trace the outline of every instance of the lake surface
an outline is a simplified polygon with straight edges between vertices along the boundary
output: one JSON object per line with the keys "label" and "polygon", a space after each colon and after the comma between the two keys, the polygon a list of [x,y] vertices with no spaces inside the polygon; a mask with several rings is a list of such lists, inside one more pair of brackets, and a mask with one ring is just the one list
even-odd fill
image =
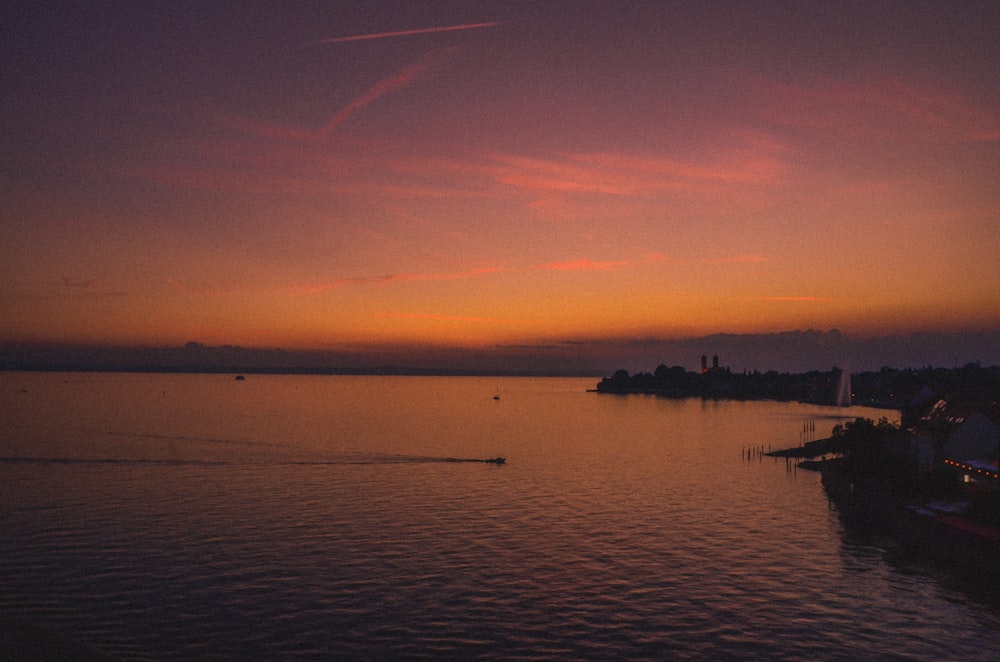
{"label": "lake surface", "polygon": [[[164,375],[0,373],[0,616],[59,632],[115,658],[140,660],[485,658],[518,659],[996,659],[1000,646],[1000,610],[884,540],[845,529],[814,472],[788,470],[784,460],[745,457],[746,446],[796,446],[808,421],[822,437],[844,416],[894,417],[884,410],[838,409],[790,403],[683,400],[587,393],[596,379],[289,376]],[[507,457],[504,467],[459,460]]]}

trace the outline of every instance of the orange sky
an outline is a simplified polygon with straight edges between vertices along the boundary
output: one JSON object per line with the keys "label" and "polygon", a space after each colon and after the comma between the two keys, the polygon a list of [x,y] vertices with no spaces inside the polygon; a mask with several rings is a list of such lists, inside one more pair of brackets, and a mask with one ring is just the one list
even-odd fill
{"label": "orange sky", "polygon": [[209,343],[265,347],[328,348],[429,343],[470,347],[608,338],[663,337],[835,328],[856,335],[1000,328],[1000,12],[995,3],[849,3],[816,9],[811,3],[499,3],[333,3],[311,6],[259,4],[234,17],[222,6],[139,3],[72,9],[44,3],[15,3],[2,48],[10,73],[3,76],[3,195],[0,204],[0,340],[154,344]]}

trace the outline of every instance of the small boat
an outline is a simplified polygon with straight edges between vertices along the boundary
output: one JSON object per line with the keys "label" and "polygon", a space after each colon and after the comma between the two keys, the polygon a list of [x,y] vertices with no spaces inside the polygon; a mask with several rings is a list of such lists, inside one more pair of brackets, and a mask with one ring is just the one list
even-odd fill
{"label": "small boat", "polygon": [[498,457],[494,458],[490,458],[483,461],[491,464],[501,465],[505,464],[506,460],[504,457]]}
{"label": "small boat", "polygon": [[243,375],[236,375],[234,380],[241,381],[245,380],[245,376]]}

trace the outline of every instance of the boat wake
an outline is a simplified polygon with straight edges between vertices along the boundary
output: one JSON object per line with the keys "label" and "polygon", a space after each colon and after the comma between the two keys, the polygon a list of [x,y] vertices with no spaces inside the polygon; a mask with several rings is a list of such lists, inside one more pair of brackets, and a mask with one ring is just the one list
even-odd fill
{"label": "boat wake", "polygon": [[355,464],[412,464],[435,463],[482,463],[500,465],[507,463],[504,457],[484,458],[468,458],[425,456],[417,456],[390,454],[366,454],[350,454],[340,457],[328,459],[287,462],[287,464],[318,465],[330,464],[335,465],[342,464],[346,465]]}
{"label": "boat wake", "polygon": [[0,457],[0,464],[75,465],[128,465],[132,466],[147,465],[176,466],[328,466],[450,463],[479,463],[502,465],[506,463],[506,459],[502,457],[488,458],[467,458],[399,455],[391,454],[349,454],[319,459],[278,459],[212,460],[192,459],[81,457],[50,457],[16,456]]}

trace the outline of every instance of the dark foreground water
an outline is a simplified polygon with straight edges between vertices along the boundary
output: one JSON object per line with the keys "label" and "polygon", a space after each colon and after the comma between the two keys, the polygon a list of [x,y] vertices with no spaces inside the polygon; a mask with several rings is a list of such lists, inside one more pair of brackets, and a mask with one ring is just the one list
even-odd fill
{"label": "dark foreground water", "polygon": [[[586,393],[596,380],[282,376],[145,375],[0,373],[0,618],[32,623],[118,658],[142,660],[331,658],[674,659],[996,659],[1000,648],[1000,611],[887,541],[846,531],[827,501],[816,473],[786,471],[785,460],[746,461],[744,446],[795,446],[807,420],[823,436],[845,411],[797,404],[683,401]],[[457,460],[507,456],[505,467]],[[883,416],[888,412],[858,408],[849,415]]]}

